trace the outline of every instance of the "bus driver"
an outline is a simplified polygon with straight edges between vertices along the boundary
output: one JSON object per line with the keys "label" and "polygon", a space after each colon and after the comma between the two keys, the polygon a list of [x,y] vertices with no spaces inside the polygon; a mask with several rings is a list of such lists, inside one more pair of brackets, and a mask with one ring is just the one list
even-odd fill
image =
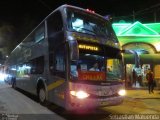
{"label": "bus driver", "polygon": [[100,71],[98,67],[99,67],[98,63],[96,62],[93,66],[93,67],[88,70],[90,71]]}

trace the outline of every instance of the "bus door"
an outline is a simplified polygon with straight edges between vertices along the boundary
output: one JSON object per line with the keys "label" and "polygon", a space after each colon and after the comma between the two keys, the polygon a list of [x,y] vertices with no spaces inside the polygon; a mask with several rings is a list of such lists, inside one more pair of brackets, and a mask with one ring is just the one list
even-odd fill
{"label": "bus door", "polygon": [[51,100],[51,101],[55,102],[61,106],[64,106],[64,101],[66,85],[65,83],[66,83],[67,70],[68,71],[66,66],[67,58],[67,54],[65,44],[60,44],[62,45],[57,46],[52,57],[51,56],[50,54],[50,72],[51,74],[48,86],[49,96]]}
{"label": "bus door", "polygon": [[59,103],[64,100],[64,91],[65,87],[64,86],[66,78],[66,54],[64,40],[64,34],[63,21],[62,17],[61,12],[57,11],[56,12],[52,14],[48,19],[47,17],[47,29],[48,35],[49,53],[49,65],[50,77],[48,83],[49,99],[54,102],[60,102],[57,104],[61,104],[63,103]]}

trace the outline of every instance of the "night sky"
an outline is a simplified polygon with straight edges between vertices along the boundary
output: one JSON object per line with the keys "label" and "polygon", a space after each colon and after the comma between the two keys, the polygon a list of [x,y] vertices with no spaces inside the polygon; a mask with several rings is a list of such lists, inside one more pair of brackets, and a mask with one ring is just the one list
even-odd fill
{"label": "night sky", "polygon": [[0,5],[0,21],[4,20],[4,21],[15,24],[19,23],[23,18],[28,16],[32,19],[35,19],[40,21],[46,16],[53,10],[59,6],[63,4],[68,4],[77,6],[85,8],[89,8],[95,10],[95,12],[100,13],[98,14],[105,15],[110,14],[116,16],[116,17],[120,16],[133,14],[132,13],[134,9],[135,13],[137,11],[145,9],[151,7],[151,6],[159,3],[160,5],[160,0],[1,0]]}
{"label": "night sky", "polygon": [[[9,47],[9,50],[4,54],[8,54],[13,48],[15,46],[28,35],[30,31],[37,25],[51,12],[60,5],[65,4],[73,5],[84,8],[88,8],[94,10],[95,12],[100,14],[104,16],[107,15],[111,15],[116,18],[128,20],[130,19],[121,16],[127,16],[132,17],[133,10],[136,12],[141,11],[140,13],[149,13],[149,12],[154,9],[149,10],[156,5],[160,4],[160,0],[1,0],[0,5],[0,52],[2,52],[1,48]],[[150,16],[147,18],[144,17],[145,20],[149,19],[153,22],[153,16],[151,13]],[[139,21],[138,17],[139,16],[139,18],[143,18],[139,15],[137,13],[137,18]],[[159,10],[157,7],[156,10],[157,8],[159,12]],[[13,44],[10,43],[12,42]]]}

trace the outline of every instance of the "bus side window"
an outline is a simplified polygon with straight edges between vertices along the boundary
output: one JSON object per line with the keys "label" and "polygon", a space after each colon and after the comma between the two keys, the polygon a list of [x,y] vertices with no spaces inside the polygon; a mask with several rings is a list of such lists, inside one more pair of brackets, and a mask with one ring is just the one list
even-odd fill
{"label": "bus side window", "polygon": [[[53,66],[53,55],[55,52],[55,48],[59,45],[64,42],[64,31],[62,30],[63,28],[63,23],[61,13],[58,11],[54,13],[47,19],[47,28],[48,40],[49,52],[50,56],[49,54],[50,63],[49,64]],[[52,70],[51,68],[50,70]]]}
{"label": "bus side window", "polygon": [[41,57],[38,57],[34,59],[31,60],[31,74],[42,74],[44,71],[44,56],[39,56]]}
{"label": "bus side window", "polygon": [[45,28],[44,24],[40,25],[35,31],[35,36],[34,40],[36,40],[33,42],[39,42],[44,40],[45,36]]}
{"label": "bus side window", "polygon": [[57,42],[60,43],[61,43],[63,39],[59,39],[63,36],[59,34],[62,32],[63,28],[63,24],[62,17],[59,11],[57,11],[57,12],[51,15],[47,20],[47,24],[48,38],[49,42],[53,41],[52,42],[51,44],[53,44],[54,41],[55,46]]}

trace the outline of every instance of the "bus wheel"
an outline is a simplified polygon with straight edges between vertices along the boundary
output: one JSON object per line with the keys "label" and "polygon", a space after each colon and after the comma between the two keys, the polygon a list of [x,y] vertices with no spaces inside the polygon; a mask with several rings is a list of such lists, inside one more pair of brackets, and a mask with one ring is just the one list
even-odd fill
{"label": "bus wheel", "polygon": [[42,86],[39,90],[38,96],[39,100],[39,101],[41,104],[45,104],[46,100],[46,93],[44,88]]}

